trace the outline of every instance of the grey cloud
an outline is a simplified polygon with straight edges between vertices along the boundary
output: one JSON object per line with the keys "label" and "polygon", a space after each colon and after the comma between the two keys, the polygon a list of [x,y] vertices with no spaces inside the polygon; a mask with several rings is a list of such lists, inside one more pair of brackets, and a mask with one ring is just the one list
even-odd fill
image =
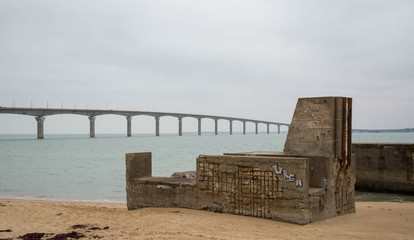
{"label": "grey cloud", "polygon": [[[279,121],[290,121],[297,97],[325,95],[342,95],[354,97],[356,102],[354,127],[390,128],[395,126],[412,127],[406,119],[414,116],[400,107],[413,108],[414,98],[410,92],[414,89],[413,72],[414,3],[410,1],[303,1],[125,1],[116,3],[111,1],[4,1],[0,2],[0,84],[0,105],[10,105],[11,99],[27,104],[31,101],[71,105],[108,106],[144,107],[155,106],[166,111],[176,111],[221,114]],[[372,111],[379,111],[380,106],[388,106],[391,114],[372,124]]]}

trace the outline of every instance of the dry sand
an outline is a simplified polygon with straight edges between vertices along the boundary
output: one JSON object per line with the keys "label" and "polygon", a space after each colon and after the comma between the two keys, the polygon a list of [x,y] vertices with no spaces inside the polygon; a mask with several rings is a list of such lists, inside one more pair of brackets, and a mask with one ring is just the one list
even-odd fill
{"label": "dry sand", "polygon": [[46,233],[42,239],[54,238],[59,239],[66,239],[63,234],[68,234],[74,237],[83,235],[88,239],[290,239],[414,239],[414,203],[364,202],[356,202],[357,213],[342,216],[302,226],[264,219],[186,209],[172,208],[167,209],[157,208],[150,208],[128,211],[125,204],[111,203],[65,202],[6,199],[0,199],[0,239],[15,239],[28,233]]}

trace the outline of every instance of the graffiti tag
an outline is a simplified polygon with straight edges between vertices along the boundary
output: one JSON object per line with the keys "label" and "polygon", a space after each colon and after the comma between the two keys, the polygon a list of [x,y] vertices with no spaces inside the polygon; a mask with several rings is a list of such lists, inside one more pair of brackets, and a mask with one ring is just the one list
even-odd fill
{"label": "graffiti tag", "polygon": [[275,163],[272,167],[277,175],[279,175],[283,176],[284,179],[289,181],[290,182],[294,182],[297,188],[298,187],[303,187],[303,181],[300,179],[296,179],[296,175],[293,173],[288,173],[288,171],[282,167],[277,163]]}

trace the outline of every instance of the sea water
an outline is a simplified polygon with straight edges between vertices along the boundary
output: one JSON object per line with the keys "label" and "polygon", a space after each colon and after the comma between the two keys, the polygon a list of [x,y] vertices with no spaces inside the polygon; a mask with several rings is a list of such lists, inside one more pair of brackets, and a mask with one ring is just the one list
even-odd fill
{"label": "sea water", "polygon": [[[152,152],[152,162],[153,176],[169,176],[174,172],[195,170],[196,157],[201,154],[217,154],[254,151],[282,151],[286,137],[286,133],[276,134],[236,134],[231,135],[222,133],[218,135],[206,134],[201,135],[187,134],[180,136],[173,134],[164,134],[157,137],[150,135],[135,135],[127,138],[124,134],[99,134],[94,138],[90,138],[86,135],[45,135],[45,139],[39,141],[35,135],[0,135],[0,197],[8,198],[89,201],[102,201],[125,202],[126,197],[125,184],[125,154],[133,152]],[[353,142],[377,142],[414,143],[414,133],[353,133]],[[356,193],[356,200],[361,201],[370,200],[387,201],[414,201],[414,196],[388,194]]]}

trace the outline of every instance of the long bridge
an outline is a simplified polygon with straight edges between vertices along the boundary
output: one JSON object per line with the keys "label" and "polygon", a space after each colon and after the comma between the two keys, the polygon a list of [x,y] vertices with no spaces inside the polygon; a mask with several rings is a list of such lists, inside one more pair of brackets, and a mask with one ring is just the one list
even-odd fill
{"label": "long bridge", "polygon": [[233,121],[239,121],[243,123],[243,134],[246,134],[246,123],[249,122],[255,123],[255,133],[258,134],[258,124],[263,124],[267,125],[267,134],[269,134],[269,125],[278,125],[278,132],[280,135],[280,126],[286,126],[289,128],[290,125],[285,123],[274,122],[240,118],[227,117],[223,116],[205,115],[180,113],[162,112],[140,111],[109,110],[89,109],[82,109],[36,108],[0,107],[0,113],[7,114],[17,114],[34,116],[37,122],[37,139],[44,139],[44,121],[47,116],[61,114],[74,114],[88,116],[90,123],[90,137],[95,138],[95,120],[97,116],[111,114],[125,116],[127,121],[127,136],[131,137],[132,121],[133,116],[143,115],[155,117],[155,135],[160,136],[160,118],[165,116],[176,117],[178,120],[178,133],[180,137],[182,134],[182,119],[187,117],[198,119],[198,135],[201,135],[201,120],[206,118],[215,120],[215,135],[218,135],[218,120],[228,120],[229,122],[230,130],[229,128],[230,136],[233,132],[232,125]]}

